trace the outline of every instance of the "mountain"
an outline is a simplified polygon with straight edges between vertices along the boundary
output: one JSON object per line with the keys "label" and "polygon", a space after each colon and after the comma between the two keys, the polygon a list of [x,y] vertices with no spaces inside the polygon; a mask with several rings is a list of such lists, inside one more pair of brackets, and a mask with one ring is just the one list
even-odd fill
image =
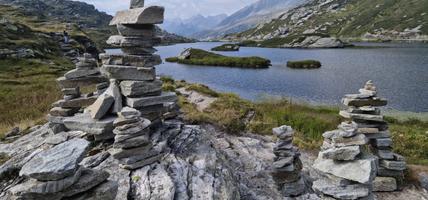
{"label": "mountain", "polygon": [[225,14],[221,14],[219,15],[212,16],[208,16],[206,17],[201,15],[197,15],[187,19],[169,19],[165,20],[165,22],[162,26],[166,31],[180,35],[191,37],[196,33],[204,31],[213,29],[215,27],[223,20],[228,16]]}
{"label": "mountain", "polygon": [[268,21],[271,19],[276,17],[280,14],[290,9],[302,4],[308,0],[260,0],[250,5],[245,7],[226,18],[222,21],[212,30],[199,33],[196,35],[200,38],[214,38],[222,36],[227,34],[240,32],[249,29],[262,22]]}
{"label": "mountain", "polygon": [[309,36],[319,36],[323,37],[330,36],[336,37],[347,40],[374,40],[378,41],[399,40],[428,40],[428,0],[314,0],[284,13],[267,23],[260,24],[256,27],[238,34],[228,37],[229,39],[246,40],[263,40],[262,44],[277,45],[282,45],[304,40]]}

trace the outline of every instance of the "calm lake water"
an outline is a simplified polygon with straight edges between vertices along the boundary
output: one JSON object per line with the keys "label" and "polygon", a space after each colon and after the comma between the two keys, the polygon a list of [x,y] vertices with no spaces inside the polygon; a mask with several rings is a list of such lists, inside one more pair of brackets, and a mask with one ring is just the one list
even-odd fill
{"label": "calm lake water", "polygon": [[[416,112],[428,112],[428,45],[420,44],[381,44],[384,48],[321,49],[314,50],[304,49],[289,49],[255,48],[244,47],[238,52],[221,52],[221,54],[231,56],[260,56],[272,60],[272,66],[268,69],[245,69],[222,67],[192,66],[165,62],[157,68],[158,75],[166,75],[178,80],[184,79],[189,82],[202,83],[218,91],[237,93],[242,97],[252,100],[256,100],[270,96],[277,97],[286,97],[318,104],[339,105],[344,94],[355,93],[369,80],[373,80],[379,91],[379,95],[389,100],[388,109]],[[192,47],[208,50],[223,43],[215,43],[204,42],[200,43],[182,44],[158,47],[158,53],[163,58],[176,56],[186,48]],[[286,62],[290,60],[301,60],[303,59],[314,59],[322,62],[322,68],[313,70],[301,70],[286,68]],[[108,50],[112,52],[119,50]]]}

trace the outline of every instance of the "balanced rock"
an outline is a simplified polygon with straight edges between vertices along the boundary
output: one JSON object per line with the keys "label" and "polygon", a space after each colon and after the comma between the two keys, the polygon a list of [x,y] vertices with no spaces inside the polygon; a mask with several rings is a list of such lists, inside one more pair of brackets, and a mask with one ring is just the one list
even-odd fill
{"label": "balanced rock", "polygon": [[164,17],[164,9],[163,7],[155,6],[148,6],[150,7],[136,8],[117,12],[115,16],[110,23],[110,25],[127,24],[159,24],[163,23]]}

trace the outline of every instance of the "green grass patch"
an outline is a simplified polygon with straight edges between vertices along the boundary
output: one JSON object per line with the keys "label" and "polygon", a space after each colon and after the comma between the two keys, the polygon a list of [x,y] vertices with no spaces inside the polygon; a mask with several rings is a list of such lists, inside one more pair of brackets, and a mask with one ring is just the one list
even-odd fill
{"label": "green grass patch", "polygon": [[239,51],[240,47],[238,44],[223,44],[223,45],[215,47],[210,50],[214,51]]}
{"label": "green grass patch", "polygon": [[177,62],[183,64],[195,65],[216,66],[236,67],[243,68],[268,68],[271,64],[270,60],[259,57],[230,57],[205,51],[200,49],[190,49],[190,57],[186,59],[180,59],[177,57],[167,58],[166,61],[169,62]]}
{"label": "green grass patch", "polygon": [[207,86],[200,84],[192,84],[188,86],[187,85],[186,90],[190,90],[195,91],[202,94],[207,95],[211,97],[217,97],[221,96],[217,92],[212,90]]}
{"label": "green grass patch", "polygon": [[321,62],[314,60],[304,60],[300,61],[288,61],[287,63],[287,67],[297,69],[309,69],[320,68],[322,66]]}

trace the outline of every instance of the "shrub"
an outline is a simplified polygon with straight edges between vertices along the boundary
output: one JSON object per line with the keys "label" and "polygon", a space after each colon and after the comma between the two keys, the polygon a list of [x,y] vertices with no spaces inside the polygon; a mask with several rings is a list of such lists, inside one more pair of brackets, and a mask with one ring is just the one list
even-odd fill
{"label": "shrub", "polygon": [[303,60],[301,61],[288,61],[287,63],[287,67],[291,68],[300,69],[309,69],[320,68],[322,66],[321,62],[314,60]]}

